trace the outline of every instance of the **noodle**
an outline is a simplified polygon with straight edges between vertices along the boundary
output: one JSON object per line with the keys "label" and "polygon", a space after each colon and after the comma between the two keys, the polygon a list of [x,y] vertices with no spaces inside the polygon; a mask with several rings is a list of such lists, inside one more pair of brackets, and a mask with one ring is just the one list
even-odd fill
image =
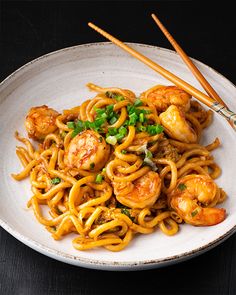
{"label": "noodle", "polygon": [[[206,111],[196,101],[190,101],[189,95],[176,87],[159,85],[146,90],[138,99],[131,90],[110,87],[105,89],[89,82],[89,89],[98,92],[95,98],[85,101],[81,105],[65,110],[60,114],[46,106],[32,108],[26,118],[25,126],[30,137],[39,142],[36,150],[28,138],[23,138],[16,131],[15,138],[26,146],[16,148],[16,153],[24,169],[20,173],[11,175],[14,179],[20,181],[29,176],[33,195],[26,205],[32,208],[36,218],[52,235],[55,240],[59,240],[69,233],[77,234],[72,243],[75,249],[82,250],[103,247],[111,251],[119,251],[128,246],[136,234],[149,234],[158,228],[166,235],[174,235],[178,232],[180,224],[185,222],[194,225],[211,225],[221,222],[224,218],[206,224],[202,220],[202,214],[207,221],[208,210],[223,210],[214,207],[226,199],[226,193],[212,181],[221,174],[221,169],[215,162],[210,152],[220,145],[219,139],[204,147],[199,142],[203,131],[211,122],[212,112]],[[200,189],[204,190],[204,185],[211,187],[212,196],[206,195],[204,199],[197,195]],[[193,206],[190,212],[184,212],[180,204],[180,198]],[[51,218],[45,218],[41,212],[43,206],[47,206]],[[167,112],[173,112],[173,118],[177,118],[175,122],[168,122]],[[173,92],[179,100],[177,106],[170,100]],[[215,211],[218,215],[224,211]]]}

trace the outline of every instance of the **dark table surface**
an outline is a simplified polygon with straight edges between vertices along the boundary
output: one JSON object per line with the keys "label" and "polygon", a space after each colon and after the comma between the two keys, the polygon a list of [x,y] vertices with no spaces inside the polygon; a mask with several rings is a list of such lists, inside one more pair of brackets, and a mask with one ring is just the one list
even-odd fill
{"label": "dark table surface", "polygon": [[[206,5],[207,1],[203,2],[179,1],[76,1],[69,2],[53,1],[36,2],[32,1],[19,2],[7,2],[1,1],[0,6],[1,51],[0,80],[2,80],[15,70],[27,62],[46,53],[69,46],[86,43],[104,41],[104,39],[87,27],[87,21],[93,21],[100,26],[108,29],[125,41],[150,44],[172,49],[170,44],[156,27],[150,17],[150,13],[156,12],[168,28],[190,56],[196,58],[214,68],[235,83],[236,71],[235,55],[236,49],[235,34],[236,30],[235,11],[233,5],[222,1],[218,4]],[[185,262],[164,268],[137,272],[107,272],[86,269],[65,264],[44,256],[29,248],[11,236],[4,230],[0,228],[0,294],[133,294],[236,294],[236,234],[232,236],[222,244],[204,254]]]}

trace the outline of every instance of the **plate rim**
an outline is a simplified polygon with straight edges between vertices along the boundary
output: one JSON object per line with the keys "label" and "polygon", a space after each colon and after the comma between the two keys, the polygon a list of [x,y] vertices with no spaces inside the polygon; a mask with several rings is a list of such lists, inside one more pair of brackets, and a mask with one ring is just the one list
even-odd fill
{"label": "plate rim", "polygon": [[[189,251],[184,252],[180,254],[169,256],[164,258],[144,260],[133,262],[126,262],[99,260],[76,256],[71,254],[67,254],[63,252],[46,246],[22,234],[10,226],[7,221],[5,221],[0,217],[0,226],[19,241],[40,253],[60,261],[78,266],[97,269],[102,266],[104,270],[142,270],[157,267],[155,268],[161,267],[183,261],[204,253],[205,252],[213,248],[227,239],[236,232],[236,224],[226,232],[207,244]],[[38,62],[51,56],[82,47],[114,45],[112,42],[94,42],[90,43],[86,43],[67,47],[44,54],[30,61],[18,68],[0,82],[0,90],[7,82],[15,77],[23,70],[27,70],[27,68]],[[178,55],[175,51],[170,49],[149,44],[130,42],[125,42],[126,44],[150,48],[173,54]],[[236,85],[223,75],[213,68],[194,58],[190,58],[195,62],[204,66],[209,70],[220,76],[236,90]]]}

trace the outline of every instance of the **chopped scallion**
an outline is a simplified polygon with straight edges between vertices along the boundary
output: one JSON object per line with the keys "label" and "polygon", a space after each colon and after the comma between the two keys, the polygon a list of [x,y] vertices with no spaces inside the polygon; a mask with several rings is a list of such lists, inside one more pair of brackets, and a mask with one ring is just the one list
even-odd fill
{"label": "chopped scallion", "polygon": [[178,185],[178,189],[182,191],[186,189],[187,187],[185,184],[181,183]]}
{"label": "chopped scallion", "polygon": [[117,143],[117,139],[116,136],[110,136],[112,135],[108,136],[106,139],[106,141],[108,144],[115,145]]}
{"label": "chopped scallion", "polygon": [[97,174],[95,181],[95,183],[100,184],[101,184],[103,180],[103,176],[101,174]]}
{"label": "chopped scallion", "polygon": [[58,177],[54,177],[56,178],[51,179],[51,183],[55,185],[55,184],[59,184],[61,181],[62,180]]}

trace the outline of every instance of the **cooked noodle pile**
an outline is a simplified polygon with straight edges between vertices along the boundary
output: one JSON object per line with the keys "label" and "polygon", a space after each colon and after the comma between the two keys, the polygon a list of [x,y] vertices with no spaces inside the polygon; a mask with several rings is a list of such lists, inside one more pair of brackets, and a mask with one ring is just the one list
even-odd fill
{"label": "cooked noodle pile", "polygon": [[[21,137],[16,131],[16,138],[26,146],[17,147],[16,152],[24,168],[22,172],[11,175],[17,180],[21,180],[29,176],[33,195],[28,202],[28,207],[32,207],[36,218],[51,234],[54,239],[59,240],[69,233],[76,234],[72,242],[74,247],[80,251],[100,246],[112,251],[120,251],[128,245],[136,233],[148,234],[157,229],[168,235],[176,234],[181,223],[204,226],[214,225],[225,220],[225,210],[214,206],[224,200],[227,194],[213,182],[222,172],[210,152],[220,145],[219,138],[207,146],[199,144],[202,131],[211,123],[212,111],[206,111],[184,91],[174,86],[156,86],[143,92],[138,99],[132,91],[118,88],[102,88],[90,83],[89,89],[98,92],[96,96],[71,109],[65,110],[61,114],[45,105],[31,108],[26,117],[25,126],[29,137],[38,143],[36,150],[29,139]],[[42,213],[42,207],[48,208],[50,218]]]}

